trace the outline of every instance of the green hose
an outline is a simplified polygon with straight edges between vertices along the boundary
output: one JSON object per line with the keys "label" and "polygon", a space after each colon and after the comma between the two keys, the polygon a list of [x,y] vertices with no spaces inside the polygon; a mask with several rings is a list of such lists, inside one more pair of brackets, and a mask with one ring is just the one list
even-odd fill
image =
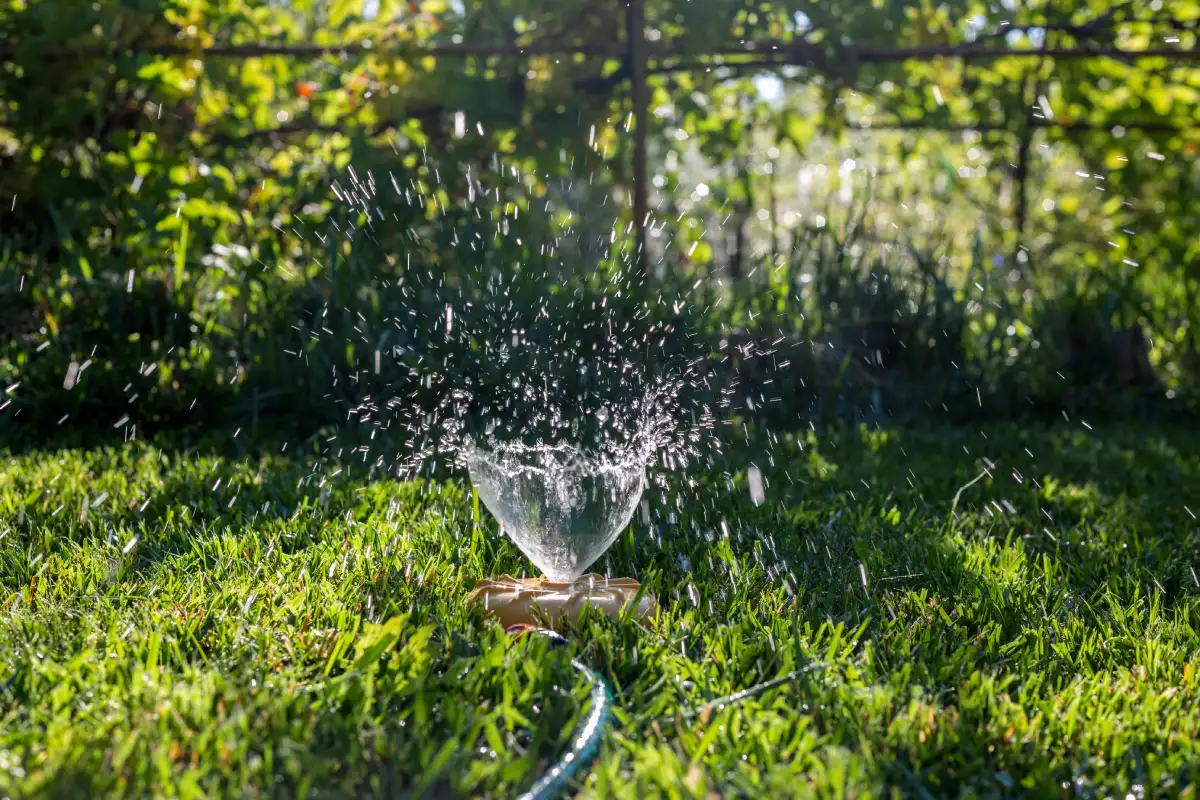
{"label": "green hose", "polygon": [[[588,767],[598,754],[603,734],[611,719],[611,693],[607,682],[596,672],[578,660],[573,660],[571,666],[591,684],[589,711],[587,716],[574,732],[570,748],[555,764],[544,773],[531,788],[520,796],[519,800],[548,800],[565,792],[569,783],[579,770]],[[544,629],[536,629],[537,633],[548,636],[557,645],[565,644],[567,640],[555,632]]]}

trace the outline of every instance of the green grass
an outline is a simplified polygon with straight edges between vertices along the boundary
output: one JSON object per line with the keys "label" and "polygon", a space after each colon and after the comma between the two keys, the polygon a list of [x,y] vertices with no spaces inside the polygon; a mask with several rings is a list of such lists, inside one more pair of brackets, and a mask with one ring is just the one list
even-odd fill
{"label": "green grass", "polygon": [[[652,492],[655,534],[638,520],[597,568],[642,579],[663,605],[652,626],[585,618],[566,653],[537,640],[512,641],[463,605],[477,578],[527,567],[489,518],[475,521],[470,490],[460,483],[405,484],[369,479],[362,462],[288,456],[226,458],[135,443],[107,450],[9,454],[0,469],[0,796],[511,795],[564,749],[587,696],[568,665],[574,655],[598,667],[615,689],[616,720],[596,765],[580,784],[585,796],[828,795],[1179,796],[1200,780],[1200,522],[1200,435],[1162,427],[1089,428],[1074,425],[866,432],[738,445],[719,463],[676,478],[673,490]],[[689,713],[705,702],[797,670],[797,678],[735,705]],[[753,460],[768,478],[767,503],[753,506],[744,472]],[[991,463],[989,476],[956,493]]]}

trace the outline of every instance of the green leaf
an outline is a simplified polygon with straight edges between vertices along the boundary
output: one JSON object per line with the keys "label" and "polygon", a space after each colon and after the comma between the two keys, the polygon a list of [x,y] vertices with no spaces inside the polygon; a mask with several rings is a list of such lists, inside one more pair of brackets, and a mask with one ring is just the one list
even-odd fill
{"label": "green leaf", "polygon": [[356,644],[356,656],[353,668],[360,670],[365,670],[376,664],[385,652],[393,646],[399,639],[408,619],[407,613],[390,618],[381,624],[370,624],[366,626]]}

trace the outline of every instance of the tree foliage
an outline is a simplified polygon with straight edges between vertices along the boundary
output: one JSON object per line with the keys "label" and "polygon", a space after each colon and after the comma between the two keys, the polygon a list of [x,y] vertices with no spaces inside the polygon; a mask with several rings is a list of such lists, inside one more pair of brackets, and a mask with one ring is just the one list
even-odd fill
{"label": "tree foliage", "polygon": [[[630,174],[625,9],[615,0],[583,2],[568,15],[552,0],[451,3],[444,0],[103,0],[80,4],[43,0],[3,0],[0,10],[0,299],[14,342],[4,356],[11,381],[37,367],[33,348],[51,337],[61,344],[59,361],[42,358],[47,374],[86,360],[104,328],[139,362],[164,360],[158,389],[172,385],[172,373],[205,368],[204,381],[236,381],[257,320],[273,325],[339,291],[357,293],[418,268],[454,282],[483,251],[464,250],[462,238],[481,206],[468,203],[482,173],[503,174],[507,182],[488,207],[500,236],[487,239],[488,259],[526,261],[568,229],[582,241],[615,242],[626,221],[612,223]],[[740,274],[752,274],[754,220],[768,210],[771,251],[783,248],[787,170],[848,149],[871,158],[870,190],[888,208],[868,216],[877,228],[933,237],[932,218],[966,255],[978,233],[986,249],[1022,266],[1022,286],[1037,281],[1098,283],[1132,298],[1119,312],[1131,319],[1200,320],[1197,214],[1200,76],[1194,57],[1200,6],[1195,0],[1116,3],[1098,0],[834,2],[747,2],[743,0],[647,0],[646,23],[651,79],[651,151],[657,175],[657,251],[671,271],[708,270],[722,258]],[[380,253],[355,289],[328,277],[351,252],[343,232],[362,229]],[[692,193],[682,157],[692,151],[719,169],[704,195]],[[1200,350],[1200,326],[1162,323],[1158,329],[1181,350]],[[918,219],[903,200],[926,188],[941,206]],[[851,222],[857,198],[820,217]],[[1177,49],[1184,57],[1123,55],[1153,48]],[[784,297],[801,277],[798,271],[781,280]],[[792,254],[808,222],[790,229]],[[603,257],[603,247],[579,250],[579,259]],[[763,74],[783,76],[773,93]],[[823,203],[838,205],[833,183]],[[947,49],[976,48],[966,59]],[[489,50],[522,47],[516,56]]]}

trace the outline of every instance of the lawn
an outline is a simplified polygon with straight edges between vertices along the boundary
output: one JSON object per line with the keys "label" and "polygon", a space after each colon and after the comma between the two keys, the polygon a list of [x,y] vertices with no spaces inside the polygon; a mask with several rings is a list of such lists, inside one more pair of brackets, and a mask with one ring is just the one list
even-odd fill
{"label": "lawn", "polygon": [[[652,517],[638,515],[596,570],[643,580],[662,605],[651,625],[586,618],[560,651],[541,639],[511,640],[463,603],[478,578],[529,569],[461,482],[401,484],[372,475],[357,457],[336,459],[337,442],[259,455],[243,435],[188,448],[137,442],[109,449],[6,453],[0,469],[0,796],[514,795],[565,749],[586,707],[587,689],[570,668],[572,656],[595,666],[614,687],[615,720],[596,763],[579,784],[584,796],[830,795],[1176,797],[1200,781],[1200,435],[1161,425],[1094,426],[1073,420],[1054,427],[1003,425],[754,437],[650,494]],[[705,706],[712,700],[789,674],[792,678],[737,703]],[[745,479],[752,462],[766,476],[766,501],[755,507]]]}

